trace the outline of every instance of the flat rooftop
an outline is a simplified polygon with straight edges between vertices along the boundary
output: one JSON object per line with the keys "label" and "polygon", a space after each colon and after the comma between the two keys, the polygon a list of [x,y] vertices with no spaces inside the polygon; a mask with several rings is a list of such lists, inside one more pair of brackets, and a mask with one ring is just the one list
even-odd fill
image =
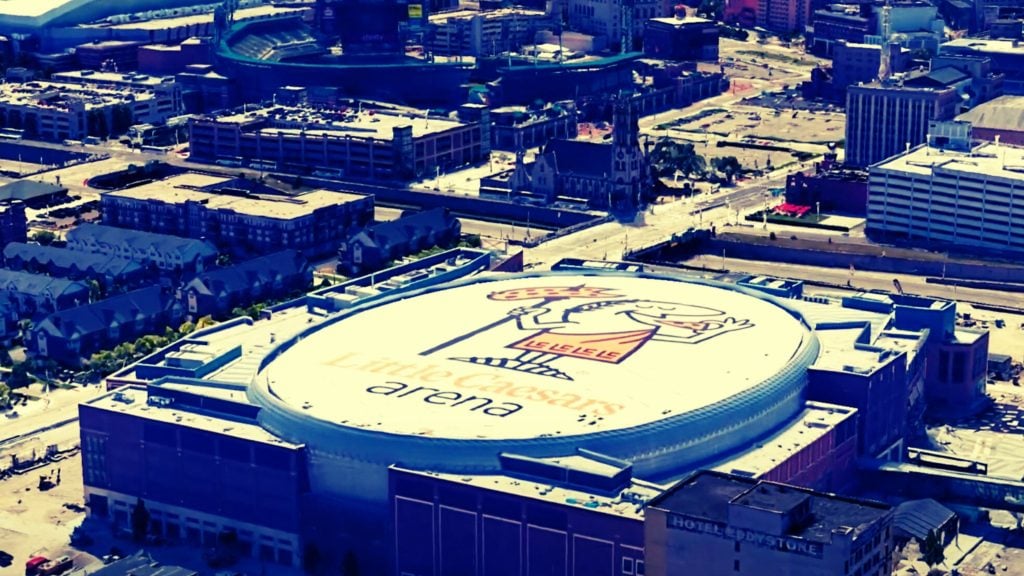
{"label": "flat rooftop", "polygon": [[123,73],[88,70],[76,70],[78,71],[55,72],[50,77],[55,81],[66,81],[87,84],[91,82],[153,87],[174,82],[174,76],[157,76],[135,73]]}
{"label": "flat rooftop", "polygon": [[232,179],[196,173],[183,173],[136,187],[105,193],[109,197],[160,201],[170,204],[182,204],[188,202],[203,203],[209,210],[224,210],[246,215],[277,219],[295,219],[309,214],[318,209],[365,199],[363,195],[321,190],[314,191],[295,196],[253,195],[242,196],[199,190],[197,188],[220,184]]}
{"label": "flat rooftop", "polygon": [[857,374],[866,376],[872,374],[889,362],[894,352],[890,349],[858,344],[849,339],[854,338],[862,331],[854,329],[842,331],[818,331],[819,340],[822,344],[820,353],[812,368],[819,370]]}
{"label": "flat rooftop", "polygon": [[703,471],[690,476],[661,496],[650,502],[649,506],[670,512],[728,525],[730,505],[753,505],[759,509],[786,510],[796,498],[809,497],[811,523],[795,523],[786,535],[824,544],[830,543],[833,530],[852,529],[854,538],[890,512],[891,508],[883,504],[865,500],[856,500],[794,487],[711,471]]}
{"label": "flat rooftop", "polygon": [[[163,18],[116,24],[84,24],[79,27],[86,28],[96,28],[100,27],[121,30],[161,30],[208,24],[212,24],[214,19],[213,11],[205,13],[167,18]],[[305,8],[296,8],[280,7],[268,5],[237,9],[234,15],[236,22],[272,16],[281,16],[291,14],[297,14],[303,12]]]}
{"label": "flat rooftop", "polygon": [[701,23],[711,23],[712,21],[707,19],[689,16],[684,18],[667,17],[651,18],[650,21],[672,25],[698,24]]}
{"label": "flat rooftop", "polygon": [[165,390],[172,390],[212,398],[237,402],[247,403],[245,391],[233,388],[205,384],[184,382],[180,381],[168,381],[159,383],[159,388]]}
{"label": "flat rooftop", "polygon": [[896,172],[925,176],[930,176],[937,171],[953,175],[960,175],[975,179],[996,177],[1017,182],[1024,182],[1024,148],[1002,144],[987,143],[978,146],[969,152],[961,152],[932,147],[924,144],[872,167],[871,172],[881,171]]}
{"label": "flat rooftop", "polygon": [[187,408],[178,407],[173,404],[165,406],[154,405],[149,404],[146,389],[142,387],[123,387],[82,403],[94,408],[131,415],[154,421],[188,427],[205,431],[224,434],[245,440],[287,447],[297,448],[301,445],[284,441],[273,435],[258,425],[231,419],[222,418],[206,413],[199,413]]}
{"label": "flat rooftop", "polygon": [[984,330],[978,330],[967,328],[961,328],[959,327],[954,330],[953,337],[954,341],[959,344],[972,344],[985,336],[989,332]]}
{"label": "flat rooftop", "polygon": [[521,8],[502,8],[495,10],[481,11],[464,8],[456,10],[430,14],[428,18],[430,23],[435,24],[441,24],[451,20],[455,20],[468,19],[477,16],[481,16],[487,19],[497,19],[514,16],[533,17],[537,18],[546,16],[545,12],[541,10],[533,10]]}
{"label": "flat rooftop", "polygon": [[[303,302],[286,308],[275,310],[271,318],[258,320],[251,323],[240,322],[219,324],[193,333],[187,337],[204,343],[187,343],[187,352],[204,360],[215,356],[227,349],[241,345],[241,356],[208,374],[203,378],[215,381],[248,385],[257,371],[259,363],[275,345],[275,340],[289,338],[326,319],[323,313],[310,313]],[[123,382],[145,382],[136,373],[134,364],[114,374],[111,378]]]}
{"label": "flat rooftop", "polygon": [[425,113],[401,113],[354,109],[343,112],[322,111],[308,108],[274,106],[217,117],[216,122],[223,124],[246,124],[265,119],[270,123],[259,129],[261,133],[271,135],[304,133],[308,136],[334,135],[339,137],[348,136],[381,140],[392,140],[394,128],[411,126],[414,138],[440,133],[464,126],[461,122],[444,118],[430,117]]}
{"label": "flat rooftop", "polygon": [[807,401],[804,410],[783,429],[774,435],[760,441],[748,449],[713,466],[713,470],[721,472],[753,477],[758,477],[774,469],[798,452],[827,434],[842,422],[854,417],[858,411],[854,408],[824,403]]}
{"label": "flat rooftop", "polygon": [[924,332],[917,332],[892,329],[883,331],[874,341],[873,344],[878,347],[891,349],[907,353],[908,362],[912,360],[921,350],[925,343]]}
{"label": "flat rooftop", "polygon": [[642,521],[644,517],[644,505],[664,491],[664,486],[633,479],[621,492],[613,496],[601,496],[589,492],[555,484],[533,481],[522,477],[501,474],[471,475],[418,471],[393,467],[405,473],[444,480],[459,485],[467,485],[482,489],[518,496],[559,505],[573,505],[588,509],[596,513],[606,514]]}
{"label": "flat rooftop", "polygon": [[48,109],[67,110],[72,102],[82,102],[87,109],[124,102],[130,98],[134,100],[149,100],[155,96],[151,90],[135,87],[113,87],[109,88],[76,86],[58,82],[33,81],[24,83],[10,83],[0,84],[0,101],[11,104],[40,109]]}
{"label": "flat rooftop", "polygon": [[943,54],[945,48],[950,48],[960,50],[966,49],[981,52],[987,52],[1020,55],[1024,57],[1024,44],[1016,44],[1011,40],[968,38],[962,38],[943,43],[940,48],[940,54]]}
{"label": "flat rooftop", "polygon": [[40,16],[57,9],[72,2],[74,0],[7,0],[0,4],[0,15],[5,16],[31,17]]}

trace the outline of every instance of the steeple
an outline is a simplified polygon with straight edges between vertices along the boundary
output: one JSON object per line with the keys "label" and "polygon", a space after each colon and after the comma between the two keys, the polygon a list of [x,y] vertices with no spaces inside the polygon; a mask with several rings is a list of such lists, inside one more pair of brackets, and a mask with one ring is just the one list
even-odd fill
{"label": "steeple", "polygon": [[645,181],[646,160],[642,152],[639,141],[638,111],[634,99],[621,93],[615,100],[613,110],[612,165],[611,176],[612,186],[611,201],[612,207],[625,208],[638,206],[641,201],[641,194]]}

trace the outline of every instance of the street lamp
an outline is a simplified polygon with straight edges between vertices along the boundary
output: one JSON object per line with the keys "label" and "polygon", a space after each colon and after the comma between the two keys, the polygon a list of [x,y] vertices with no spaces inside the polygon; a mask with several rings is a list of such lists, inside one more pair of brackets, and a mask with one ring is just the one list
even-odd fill
{"label": "street lamp", "polygon": [[820,201],[816,201],[815,203],[816,209],[816,217],[819,222],[820,220]]}

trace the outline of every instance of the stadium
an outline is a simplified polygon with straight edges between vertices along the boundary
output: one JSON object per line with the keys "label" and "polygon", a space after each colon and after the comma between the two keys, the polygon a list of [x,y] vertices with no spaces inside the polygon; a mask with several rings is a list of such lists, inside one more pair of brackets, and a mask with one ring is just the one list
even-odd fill
{"label": "stadium", "polygon": [[[249,389],[250,400],[261,407],[261,424],[280,438],[308,446],[312,486],[343,497],[383,502],[386,497],[386,467],[395,462],[417,468],[483,474],[499,470],[498,454],[509,452],[534,457],[564,456],[582,448],[631,462],[638,476],[667,479],[743,447],[785,424],[802,408],[806,369],[817,358],[818,342],[799,314],[766,297],[725,286],[652,278],[547,274],[517,278],[477,279],[389,299],[334,319],[284,342],[267,357]],[[751,351],[744,363],[731,362],[739,351]]]}
{"label": "stadium", "polygon": [[[244,100],[260,100],[282,85],[332,86],[347,97],[373,98],[387,101],[441,104],[466,99],[462,85],[469,81],[472,64],[430,61],[404,56],[401,40],[398,36],[399,20],[395,10],[381,16],[392,23],[391,32],[367,35],[374,38],[390,38],[386,43],[360,43],[350,30],[365,20],[352,18],[335,26],[321,18],[322,25],[319,30],[307,25],[299,15],[284,15],[270,19],[230,23],[218,45],[216,55],[218,71],[232,77],[244,77],[250,80],[242,85]],[[340,35],[343,41],[348,40],[344,54],[331,53],[331,39]],[[393,8],[400,6],[394,2],[385,2],[378,5]],[[333,6],[342,14],[341,7],[329,3],[324,10]]]}
{"label": "stadium", "polygon": [[800,297],[799,284],[760,277],[714,281],[688,277],[580,269],[520,274],[486,274],[487,253],[462,249],[326,288],[269,310],[260,321],[241,318],[203,329],[107,378],[110,393],[80,407],[86,497],[93,515],[124,521],[139,494],[167,536],[213,542],[219,530],[234,530],[266,559],[298,564],[305,544],[360,551],[361,558],[388,558],[389,507],[395,497],[395,469],[492,486],[502,477],[511,491],[531,477],[538,493],[509,494],[510,500],[555,499],[549,487],[569,483],[579,493],[614,506],[633,506],[629,490],[606,488],[625,481],[650,494],[697,469],[711,469],[838,492],[851,481],[857,456],[883,458],[900,453],[908,412],[920,404],[928,328],[943,323],[951,308],[920,299],[897,301],[871,294],[835,300]]}

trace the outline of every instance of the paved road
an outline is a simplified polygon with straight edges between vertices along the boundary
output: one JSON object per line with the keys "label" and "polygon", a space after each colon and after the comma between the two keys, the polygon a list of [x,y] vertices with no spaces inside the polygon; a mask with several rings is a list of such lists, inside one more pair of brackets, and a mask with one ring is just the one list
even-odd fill
{"label": "paved road", "polygon": [[623,252],[631,248],[647,246],[669,239],[673,234],[682,232],[691,227],[721,226],[736,219],[736,208],[740,209],[741,213],[764,202],[764,195],[767,189],[783,185],[785,171],[780,171],[777,177],[769,180],[759,179],[743,183],[735,189],[729,189],[697,199],[680,199],[670,203],[652,206],[636,223],[610,222],[586,229],[572,235],[551,240],[527,251],[525,255],[526,263],[532,267],[547,268],[568,255],[586,259],[621,259]]}
{"label": "paved road", "polygon": [[[854,288],[866,290],[877,289],[888,291],[894,290],[893,279],[898,278],[904,290],[909,293],[944,299],[1019,308],[1024,304],[1024,299],[1020,294],[955,287],[950,285],[930,284],[926,282],[925,277],[900,274],[855,270],[851,276],[850,270],[846,268],[827,268],[772,262],[744,260],[730,257],[725,254],[725,266],[729,271],[775,276],[843,285],[849,280]],[[709,267],[721,268],[721,257],[717,255],[706,255],[703,259]],[[701,257],[696,257],[687,262],[694,265],[701,265]],[[808,289],[812,294],[821,290],[812,287]]]}
{"label": "paved road", "polygon": [[37,400],[16,408],[21,416],[14,418],[0,417],[0,446],[8,444],[13,440],[28,435],[33,435],[38,432],[57,428],[64,424],[77,420],[79,402],[92,398],[104,392],[100,387],[93,386],[63,390],[55,390]]}

